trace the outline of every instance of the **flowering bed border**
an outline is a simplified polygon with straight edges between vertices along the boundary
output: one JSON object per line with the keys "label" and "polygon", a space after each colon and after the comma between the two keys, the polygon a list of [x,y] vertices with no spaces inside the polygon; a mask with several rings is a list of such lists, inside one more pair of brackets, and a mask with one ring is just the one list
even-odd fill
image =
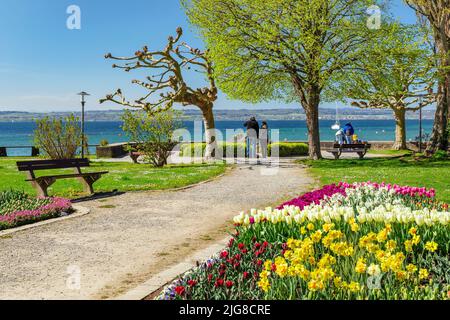
{"label": "flowering bed border", "polygon": [[18,211],[4,215],[0,215],[0,230],[8,229],[49,219],[59,217],[63,213],[70,213],[73,211],[72,207],[72,203],[68,199],[56,197],[55,198],[51,198],[51,202],[37,209],[33,210],[28,210]]}
{"label": "flowering bed border", "polygon": [[[243,298],[239,293],[245,286],[248,291],[256,289],[255,283],[261,288],[262,274],[255,273],[256,266],[275,273],[275,265],[267,265],[262,261],[270,262],[275,257],[274,252],[283,255],[289,247],[284,241],[258,241],[251,231],[246,235],[245,228],[264,222],[281,223],[280,228],[285,228],[294,223],[299,223],[305,219],[310,219],[306,215],[323,206],[331,214],[335,210],[348,210],[342,217],[349,222],[356,231],[357,226],[351,205],[340,209],[343,200],[351,195],[349,199],[361,188],[368,192],[376,190],[390,194],[394,202],[386,206],[388,211],[397,209],[397,205],[402,206],[395,199],[401,198],[405,206],[411,210],[400,217],[388,216],[389,221],[398,221],[398,223],[417,223],[423,232],[431,224],[447,225],[450,217],[448,204],[436,201],[435,196],[437,192],[433,189],[370,182],[348,184],[344,182],[334,185],[327,185],[320,189],[305,194],[281,205],[275,209],[269,208],[262,210],[253,209],[247,214],[243,212],[234,218],[236,233],[230,242],[227,248],[184,274],[164,289],[157,298],[167,300],[180,299],[191,294],[195,288],[203,290],[212,290],[220,293],[214,293],[207,299],[216,299]],[[374,221],[378,224],[380,215],[371,216],[370,209],[365,208],[370,212],[362,212],[360,222]],[[428,240],[424,246],[424,251],[434,252],[437,248],[437,243]],[[420,279],[427,279],[426,269],[420,269]],[[355,283],[351,282],[348,288],[352,290],[358,289]],[[388,233],[390,226],[389,222],[385,222],[387,228],[383,232]],[[397,276],[404,275],[405,271],[398,271]],[[245,300],[259,297],[244,296]],[[245,254],[250,256],[251,262],[248,258],[244,259]],[[405,246],[412,241],[406,240]],[[300,213],[305,209],[305,213]]]}

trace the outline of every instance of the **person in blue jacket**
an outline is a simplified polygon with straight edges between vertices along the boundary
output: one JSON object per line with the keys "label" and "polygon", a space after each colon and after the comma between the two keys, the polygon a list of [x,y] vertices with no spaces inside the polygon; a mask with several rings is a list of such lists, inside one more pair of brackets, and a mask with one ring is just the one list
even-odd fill
{"label": "person in blue jacket", "polygon": [[347,123],[343,128],[343,130],[345,134],[345,139],[347,144],[351,144],[352,142],[352,137],[354,133],[354,129],[351,123]]}

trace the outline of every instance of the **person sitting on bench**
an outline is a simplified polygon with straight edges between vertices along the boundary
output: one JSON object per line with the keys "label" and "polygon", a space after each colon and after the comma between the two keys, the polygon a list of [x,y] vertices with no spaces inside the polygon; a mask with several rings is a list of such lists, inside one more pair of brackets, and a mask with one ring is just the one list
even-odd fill
{"label": "person sitting on bench", "polygon": [[354,129],[351,123],[348,123],[344,126],[343,130],[345,134],[345,139],[347,144],[352,144],[352,137],[354,134]]}
{"label": "person sitting on bench", "polygon": [[346,140],[345,139],[345,134],[343,129],[341,127],[336,133],[336,142],[340,144],[340,145],[344,144]]}

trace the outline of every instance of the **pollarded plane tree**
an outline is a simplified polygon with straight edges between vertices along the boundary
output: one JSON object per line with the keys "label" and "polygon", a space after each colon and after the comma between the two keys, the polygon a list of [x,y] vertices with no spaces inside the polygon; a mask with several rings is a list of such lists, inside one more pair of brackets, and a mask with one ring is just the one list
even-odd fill
{"label": "pollarded plane tree", "polygon": [[385,26],[384,36],[374,40],[371,46],[367,48],[366,56],[357,62],[353,71],[347,75],[341,82],[346,88],[344,95],[349,98],[363,101],[354,101],[351,105],[363,108],[392,109],[396,124],[395,140],[393,148],[397,150],[406,149],[406,112],[411,111],[416,111],[435,102],[435,95],[433,89],[435,85],[436,75],[434,60],[434,56],[431,49],[423,40],[424,36],[417,27],[393,23]]}
{"label": "pollarded plane tree", "polygon": [[[147,77],[146,81],[132,80],[132,84],[136,84],[149,91],[146,95],[132,102],[128,101],[120,89],[100,100],[100,103],[110,101],[128,107],[143,109],[149,113],[163,112],[171,108],[177,103],[183,106],[193,105],[199,108],[202,113],[205,129],[205,137],[207,145],[205,155],[207,159],[212,159],[217,145],[213,109],[214,103],[217,99],[218,92],[213,75],[213,66],[211,61],[208,57],[208,52],[193,48],[184,42],[180,42],[183,32],[182,28],[177,28],[175,37],[170,36],[166,47],[160,51],[149,51],[147,45],[130,57],[116,57],[109,53],[104,58],[122,61],[123,65],[113,64],[113,68],[118,68],[128,72],[137,69],[149,69],[153,74]],[[185,75],[190,69],[199,72],[206,74],[209,86],[194,89],[187,85]],[[154,95],[159,95],[158,99],[154,99]]]}
{"label": "pollarded plane tree", "polygon": [[431,27],[437,51],[439,55],[438,61],[438,65],[440,73],[437,96],[437,104],[435,118],[431,140],[426,152],[433,153],[438,150],[447,150],[449,137],[448,134],[448,125],[450,114],[450,22],[450,0],[406,0],[404,1],[415,10],[420,17],[424,17]]}

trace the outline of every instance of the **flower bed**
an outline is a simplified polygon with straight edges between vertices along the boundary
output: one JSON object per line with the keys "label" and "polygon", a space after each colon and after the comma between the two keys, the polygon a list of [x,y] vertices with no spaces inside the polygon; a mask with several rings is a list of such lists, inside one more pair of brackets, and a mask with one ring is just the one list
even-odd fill
{"label": "flower bed", "polygon": [[0,230],[6,229],[47,219],[58,217],[64,212],[68,213],[72,210],[72,206],[69,200],[62,198],[37,198],[31,197],[24,192],[16,191],[5,191],[0,193]]}
{"label": "flower bed", "polygon": [[165,289],[159,298],[166,299],[450,299],[450,214],[448,205],[435,200],[435,190],[367,182],[354,184],[340,183],[311,192],[284,204],[276,209],[252,210],[248,213],[241,213],[233,219],[237,229],[227,248],[216,256],[184,275]]}

